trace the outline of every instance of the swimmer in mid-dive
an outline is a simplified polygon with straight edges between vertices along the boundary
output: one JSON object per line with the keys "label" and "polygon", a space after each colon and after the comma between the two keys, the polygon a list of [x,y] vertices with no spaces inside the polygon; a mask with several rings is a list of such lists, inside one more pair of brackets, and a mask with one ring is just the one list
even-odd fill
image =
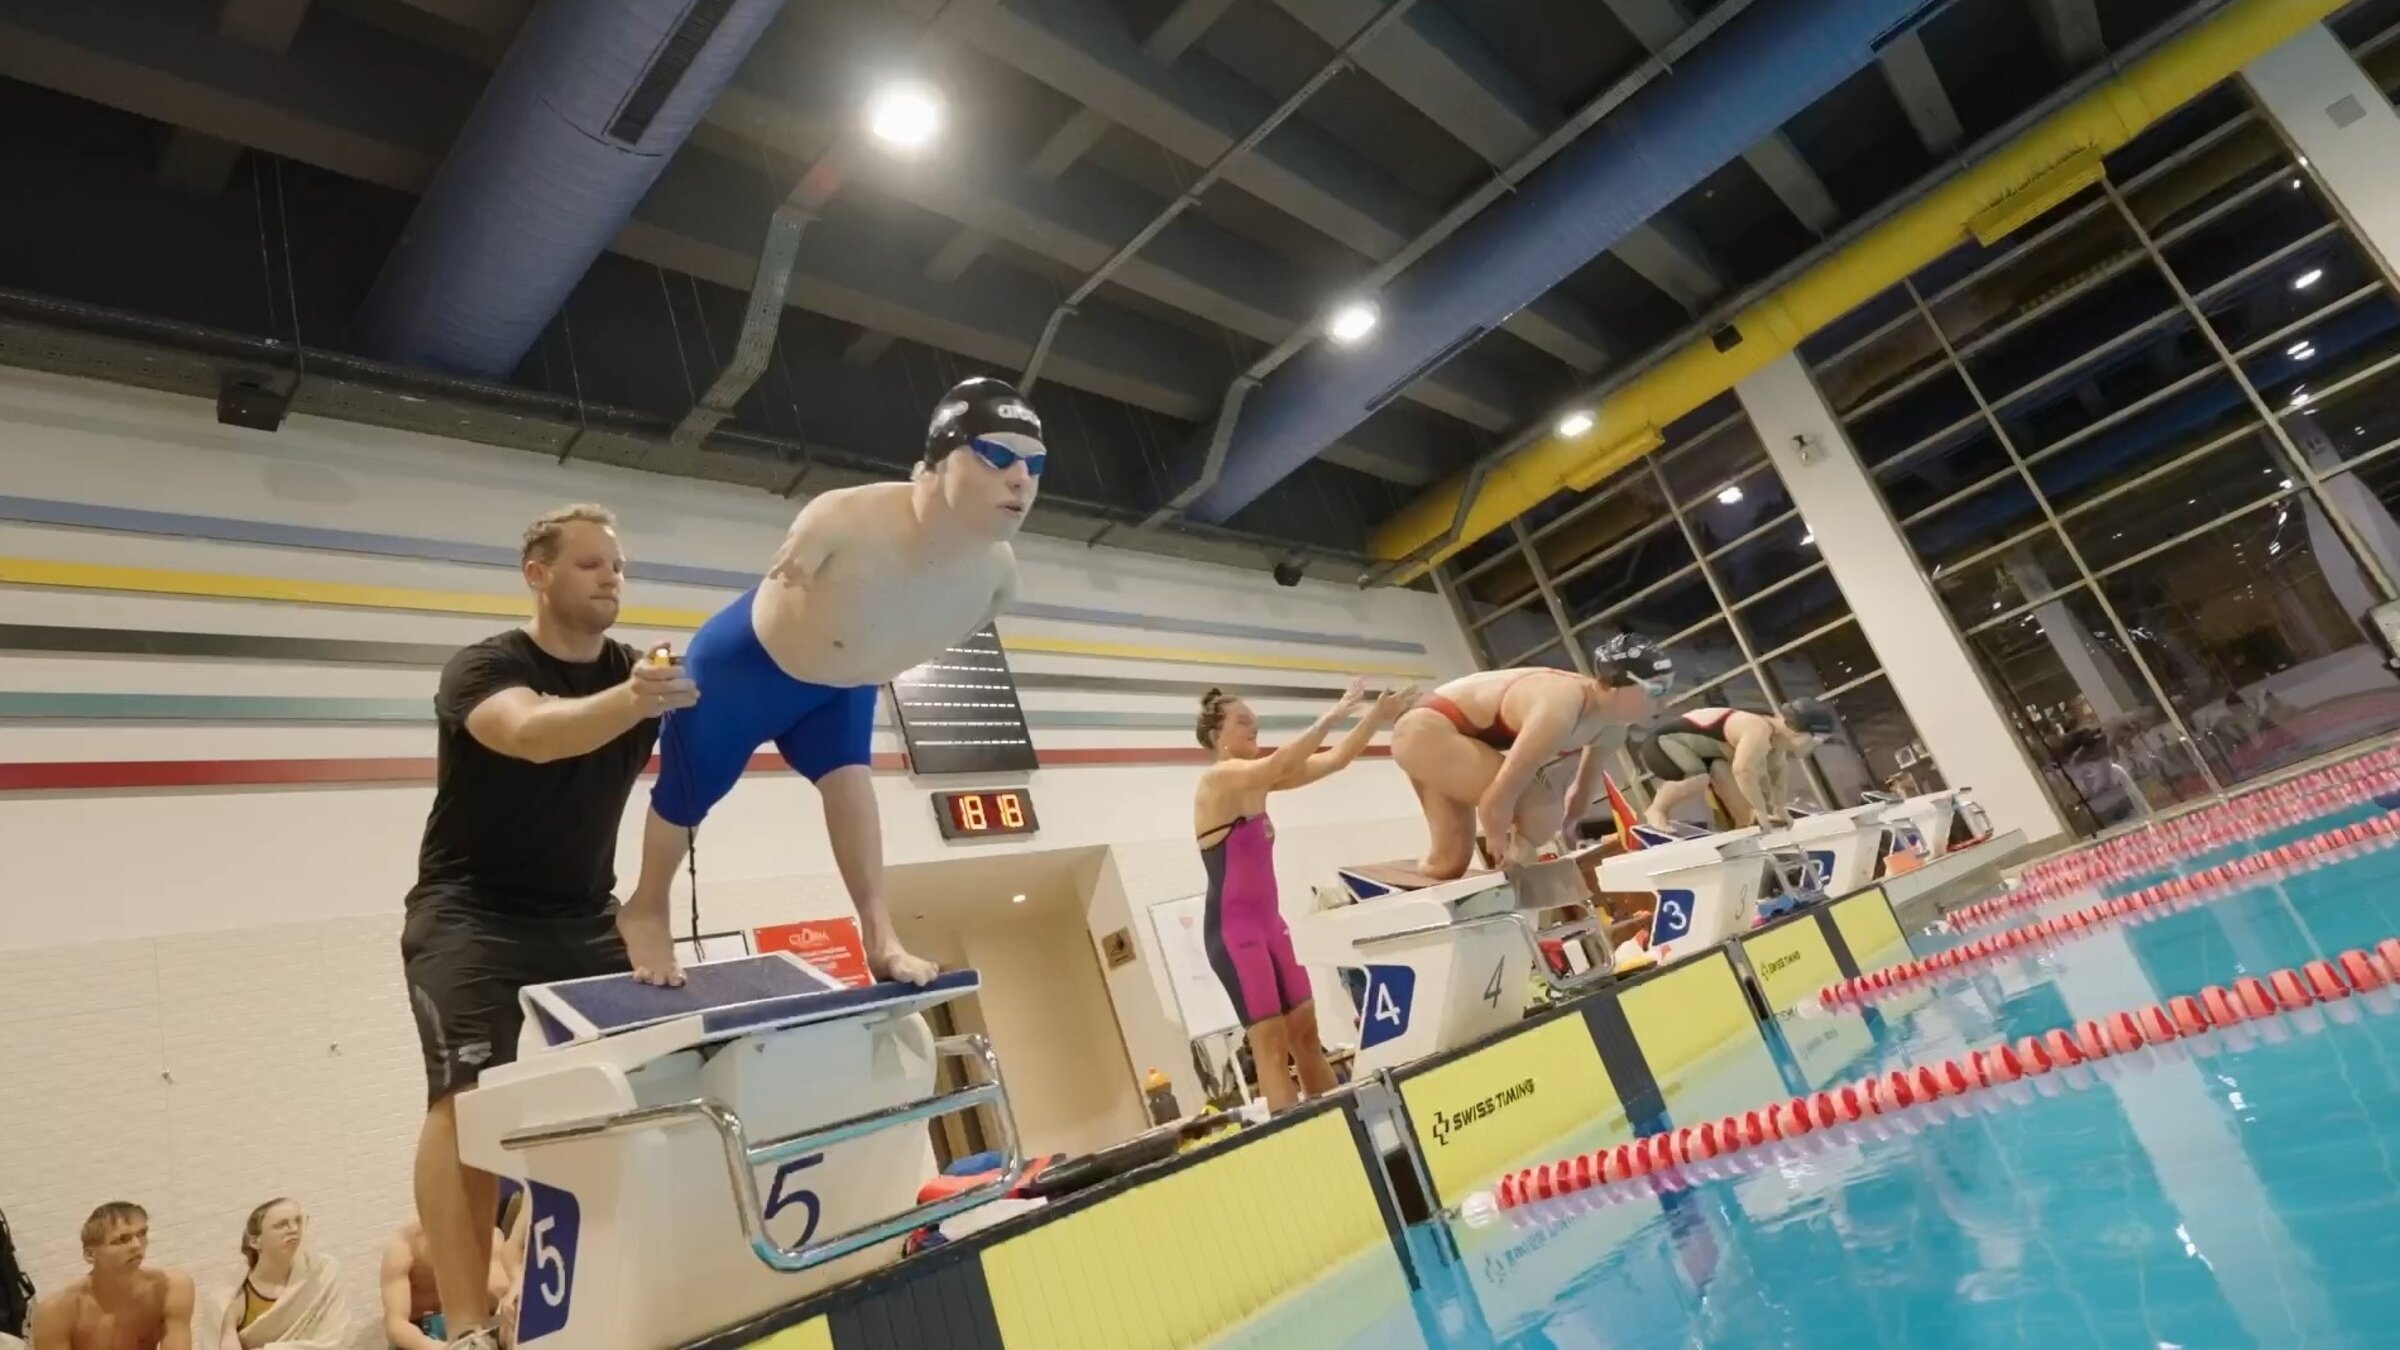
{"label": "swimmer in mid-dive", "polygon": [[755,751],[767,742],[818,788],[834,858],[859,917],[869,968],[879,978],[924,985],[939,968],[903,949],[884,904],[879,813],[872,780],[871,743],[879,687],[976,632],[1008,603],[1018,583],[1012,541],[1035,500],[1046,457],[1039,417],[1013,387],[997,379],[974,378],[953,387],[936,405],[911,482],[862,485],[823,493],[799,512],[762,582],[708,620],[692,640],[684,661],[702,699],[668,719],[660,733],[660,768],[645,826],[641,875],[625,910],[639,921],[623,926],[636,977],[646,983],[681,984],[667,922],[671,881],[689,846],[688,834],[734,786]]}
{"label": "swimmer in mid-dive", "polygon": [[1377,732],[1414,701],[1414,686],[1385,693],[1334,749],[1317,753],[1326,735],[1364,701],[1362,681],[1354,679],[1334,705],[1299,735],[1270,753],[1259,747],[1257,717],[1243,701],[1213,687],[1202,697],[1196,738],[1218,758],[1201,776],[1195,794],[1195,831],[1208,878],[1204,931],[1209,961],[1244,1023],[1264,1095],[1271,1112],[1288,1108],[1299,1099],[1284,1068],[1287,1058],[1297,1070],[1300,1096],[1319,1097],[1337,1086],[1320,1041],[1310,986],[1281,912],[1273,859],[1273,828],[1265,812],[1269,794],[1313,783],[1351,764]]}
{"label": "swimmer in mid-dive", "polygon": [[1724,708],[1695,708],[1642,729],[1635,737],[1637,761],[1658,780],[1645,819],[1654,826],[1666,827],[1676,809],[1702,798],[1713,785],[1737,829],[1750,826],[1763,814],[1768,825],[1788,825],[1786,763],[1823,745],[1838,729],[1838,720],[1830,706],[1813,699],[1795,700],[1780,717]]}
{"label": "swimmer in mid-dive", "polygon": [[[1397,720],[1392,737],[1392,756],[1414,784],[1429,827],[1429,846],[1418,870],[1431,880],[1448,881],[1463,875],[1473,860],[1478,834],[1502,867],[1535,860],[1542,847],[1562,838],[1591,800],[1601,781],[1601,752],[1621,740],[1628,727],[1654,714],[1656,698],[1672,684],[1673,664],[1654,644],[1634,634],[1620,634],[1594,650],[1594,676],[1545,667],[1480,672],[1445,683]],[[1561,766],[1580,755],[1570,786]]]}

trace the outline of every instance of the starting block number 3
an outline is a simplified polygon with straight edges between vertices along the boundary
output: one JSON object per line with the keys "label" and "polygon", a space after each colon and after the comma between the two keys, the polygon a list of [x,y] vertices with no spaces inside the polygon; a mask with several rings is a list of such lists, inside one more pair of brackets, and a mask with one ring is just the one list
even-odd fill
{"label": "starting block number 3", "polygon": [[531,1212],[517,1339],[519,1343],[530,1342],[565,1329],[569,1322],[580,1227],[580,1207],[573,1194],[536,1182],[528,1182]]}

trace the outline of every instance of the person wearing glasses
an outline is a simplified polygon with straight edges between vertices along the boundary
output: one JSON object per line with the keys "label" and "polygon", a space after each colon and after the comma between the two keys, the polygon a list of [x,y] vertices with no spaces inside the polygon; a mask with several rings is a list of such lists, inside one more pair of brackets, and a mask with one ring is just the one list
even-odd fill
{"label": "person wearing glasses", "polygon": [[[971,378],[951,388],[936,405],[910,482],[871,484],[825,492],[799,511],[762,582],[707,620],[682,657],[700,701],[670,716],[660,730],[660,768],[645,825],[640,877],[625,908],[648,919],[665,919],[672,880],[703,817],[732,789],[758,747],[769,744],[819,791],[834,857],[858,915],[870,969],[878,978],[922,985],[937,976],[939,967],[903,949],[883,898],[881,822],[871,777],[871,741],[879,687],[975,632],[999,613],[1015,593],[1018,575],[1011,543],[1035,501],[1046,458],[1041,420],[1015,388],[997,379]],[[631,962],[643,983],[674,985],[684,980],[663,922],[625,925]],[[635,950],[634,933],[655,935]]]}
{"label": "person wearing glasses", "polygon": [[[1391,755],[1416,788],[1429,828],[1429,848],[1416,869],[1432,882],[1464,876],[1480,840],[1487,856],[1503,867],[1534,861],[1543,847],[1563,839],[1600,787],[1604,751],[1623,742],[1629,727],[1654,715],[1656,699],[1672,685],[1673,662],[1648,639],[1620,633],[1594,650],[1592,676],[1543,666],[1479,672],[1443,684],[1394,722]],[[1575,763],[1571,783],[1564,766]]]}

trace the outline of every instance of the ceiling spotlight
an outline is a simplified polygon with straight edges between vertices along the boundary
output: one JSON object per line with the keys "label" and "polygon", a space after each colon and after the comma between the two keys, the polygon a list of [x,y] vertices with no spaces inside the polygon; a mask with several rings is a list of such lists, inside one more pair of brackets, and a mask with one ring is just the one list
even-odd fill
{"label": "ceiling spotlight", "polygon": [[1010,901],[1014,904],[1023,904],[1027,898],[1025,894],[1013,894]]}
{"label": "ceiling spotlight", "polygon": [[1805,534],[1800,543],[1803,546],[1813,546],[1816,541],[1816,537],[1812,530],[1811,532]]}
{"label": "ceiling spotlight", "polygon": [[2314,354],[2315,350],[2312,341],[2304,339],[2291,345],[2287,350],[2287,355],[2296,359],[2306,359]]}
{"label": "ceiling spotlight", "polygon": [[1370,301],[1356,300],[1343,303],[1329,316],[1326,330],[1329,337],[1338,344],[1349,345],[1362,340],[1377,326],[1380,318],[1379,309]]}
{"label": "ceiling spotlight", "polygon": [[1743,490],[1738,486],[1729,486],[1716,495],[1716,501],[1722,505],[1730,506],[1739,504],[1744,498]]}
{"label": "ceiling spotlight", "polygon": [[2318,283],[2325,276],[2322,268],[2316,268],[2305,271],[2294,278],[2292,285],[2294,289],[2307,289]]}
{"label": "ceiling spotlight", "polygon": [[930,143],[940,131],[943,118],[943,105],[933,89],[923,83],[896,80],[880,88],[868,102],[867,125],[872,135],[887,146],[904,151],[916,151]]}
{"label": "ceiling spotlight", "polygon": [[1570,439],[1580,437],[1591,431],[1596,424],[1595,416],[1590,411],[1578,409],[1562,416],[1555,425],[1557,436]]}

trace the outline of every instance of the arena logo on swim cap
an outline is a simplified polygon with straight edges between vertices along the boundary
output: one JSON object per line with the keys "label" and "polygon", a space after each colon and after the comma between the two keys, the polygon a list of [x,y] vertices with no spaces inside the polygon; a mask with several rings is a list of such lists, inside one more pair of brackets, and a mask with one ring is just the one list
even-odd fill
{"label": "arena logo on swim cap", "polygon": [[1039,427],[1039,418],[1028,405],[1013,399],[995,404],[991,413],[1000,420],[1025,422]]}

